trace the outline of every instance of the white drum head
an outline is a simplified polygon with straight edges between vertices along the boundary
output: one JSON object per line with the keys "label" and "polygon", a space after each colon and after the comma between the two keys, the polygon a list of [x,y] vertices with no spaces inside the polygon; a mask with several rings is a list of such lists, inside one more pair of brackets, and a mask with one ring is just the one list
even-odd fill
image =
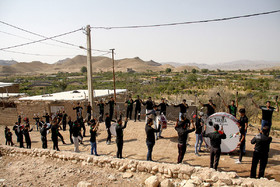
{"label": "white drum head", "polygon": [[[206,132],[206,134],[214,131],[213,125],[218,124],[220,127],[223,126],[224,132],[226,135],[226,139],[222,139],[221,144],[221,152],[226,153],[227,153],[231,152],[235,150],[239,142],[239,136],[235,136],[233,135],[239,132],[238,124],[238,120],[232,115],[224,112],[220,112],[214,114],[209,117],[208,118],[205,125],[207,125]],[[204,139],[207,145],[210,146],[210,139],[206,137]]]}
{"label": "white drum head", "polygon": [[117,123],[113,123],[112,125],[111,123],[110,131],[112,135],[116,136],[116,129]]}

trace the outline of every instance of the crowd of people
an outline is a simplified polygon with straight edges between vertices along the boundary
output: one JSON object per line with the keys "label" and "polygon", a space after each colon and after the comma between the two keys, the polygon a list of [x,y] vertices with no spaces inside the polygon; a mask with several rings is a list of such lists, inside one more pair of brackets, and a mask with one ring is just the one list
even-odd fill
{"label": "crowd of people", "polygon": [[[42,116],[34,115],[33,119],[37,130],[41,133],[42,149],[48,148],[47,141],[47,135],[51,132],[51,139],[53,143],[53,149],[59,151],[58,141],[60,137],[63,144],[65,144],[64,137],[61,135],[60,130],[66,131],[68,123],[69,131],[69,140],[74,146],[74,151],[79,153],[79,145],[83,143],[83,139],[86,135],[86,129],[85,124],[90,125],[90,134],[91,154],[98,156],[97,149],[97,131],[100,123],[105,122],[107,134],[106,144],[111,144],[112,133],[116,136],[117,154],[117,158],[123,158],[122,153],[124,143],[123,139],[124,131],[128,123],[128,119],[132,120],[133,107],[135,103],[134,121],[141,121],[141,107],[145,106],[146,110],[145,115],[145,125],[147,152],[147,160],[152,162],[152,156],[153,148],[157,139],[164,138],[161,134],[162,130],[167,127],[166,112],[168,107],[179,107],[179,112],[175,127],[178,134],[178,156],[177,163],[182,163],[188,144],[188,134],[194,132],[196,137],[195,148],[195,155],[200,156],[199,152],[202,152],[201,147],[205,137],[210,139],[210,145],[204,145],[210,149],[210,167],[217,170],[221,153],[221,142],[229,136],[223,132],[223,127],[216,124],[211,127],[206,124],[206,119],[216,112],[216,106],[211,99],[205,104],[199,101],[200,104],[207,109],[206,114],[200,112],[188,120],[187,115],[189,107],[185,99],[178,105],[168,104],[163,97],[160,103],[156,104],[150,96],[145,102],[138,96],[134,101],[131,96],[125,101],[126,107],[126,116],[123,123],[123,116],[121,112],[119,118],[115,120],[113,119],[116,103],[112,96],[108,102],[101,100],[96,103],[99,108],[99,118],[93,118],[91,106],[89,102],[86,107],[86,117],[83,117],[83,108],[79,102],[73,108],[76,112],[76,116],[74,120],[63,110],[59,111],[55,114],[50,115],[46,113]],[[258,106],[252,98],[253,104],[262,111],[262,117],[261,128],[256,136],[250,142],[255,145],[252,161],[251,172],[250,176],[256,178],[256,167],[260,161],[260,168],[258,177],[263,177],[268,159],[269,146],[272,140],[269,135],[272,124],[272,115],[274,111],[279,112],[278,102],[276,97],[276,108],[272,107],[270,101],[266,101],[266,106]],[[238,146],[240,151],[239,159],[235,163],[242,164],[242,158],[245,154],[245,149],[246,135],[248,127],[248,120],[245,108],[238,109],[238,92],[236,95],[236,100],[232,100],[228,106],[219,93],[217,93],[223,104],[228,108],[228,113],[236,117],[239,111],[239,117],[238,122],[239,132],[233,135],[240,137]],[[29,118],[25,117],[23,120],[20,114],[17,121],[13,127],[20,148],[31,148],[31,142],[30,133],[33,129],[30,124]],[[14,146],[11,130],[6,126],[5,131],[6,145]],[[104,112],[105,105],[109,106],[108,114],[106,112],[104,121]],[[213,128],[212,132],[206,134],[206,128]]]}

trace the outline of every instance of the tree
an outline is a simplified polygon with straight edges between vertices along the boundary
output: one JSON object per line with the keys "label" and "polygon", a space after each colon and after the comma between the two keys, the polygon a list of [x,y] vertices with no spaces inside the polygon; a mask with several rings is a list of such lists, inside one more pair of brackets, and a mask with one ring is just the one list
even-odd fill
{"label": "tree", "polygon": [[184,73],[185,74],[189,73],[188,72],[185,68]]}
{"label": "tree", "polygon": [[194,74],[198,72],[197,71],[196,69],[192,69],[192,73]]}
{"label": "tree", "polygon": [[87,71],[87,67],[83,66],[80,71],[83,73],[86,73]]}
{"label": "tree", "polygon": [[209,70],[207,69],[202,69],[201,72],[204,73],[208,73]]}
{"label": "tree", "polygon": [[165,72],[168,73],[170,73],[172,71],[171,68],[166,68]]}

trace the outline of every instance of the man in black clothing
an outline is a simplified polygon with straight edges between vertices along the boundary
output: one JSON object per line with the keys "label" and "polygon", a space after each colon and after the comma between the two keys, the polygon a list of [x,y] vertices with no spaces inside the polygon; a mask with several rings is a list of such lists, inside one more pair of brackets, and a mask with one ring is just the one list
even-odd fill
{"label": "man in black clothing", "polygon": [[78,101],[77,106],[73,107],[73,110],[77,110],[76,111],[77,120],[83,119],[82,114],[83,107],[79,105],[81,104],[79,103]]}
{"label": "man in black clothing", "polygon": [[187,113],[187,109],[189,108],[188,104],[186,103],[186,99],[183,99],[183,102],[181,104],[175,105],[173,106],[176,107],[180,107],[179,117],[179,121],[181,121],[183,115],[184,119],[185,118]]}
{"label": "man in black clothing", "polygon": [[246,112],[245,108],[241,108],[239,111],[240,115],[239,124],[240,142],[239,141],[240,153],[239,160],[235,162],[238,164],[241,163],[242,159],[242,158],[245,154],[245,145],[246,145],[245,143],[246,139],[245,141],[248,125],[248,119],[245,113],[246,113]]}
{"label": "man in black clothing", "polygon": [[92,156],[94,151],[95,156],[100,156],[97,153],[96,137],[99,124],[96,119],[94,119],[90,121],[91,126],[90,129],[91,138],[90,136],[91,150],[91,154]]}
{"label": "man in black clothing", "polygon": [[166,117],[166,110],[167,106],[169,106],[166,102],[165,104],[165,100],[163,97],[161,100],[162,102],[158,105],[156,106],[159,107],[160,107],[160,114],[164,114]]}
{"label": "man in black clothing", "polygon": [[42,128],[40,129],[41,137],[42,144],[42,148],[45,149],[47,148],[47,132],[51,127],[50,125],[48,128],[47,124],[44,124]]}
{"label": "man in black clothing", "polygon": [[99,122],[103,122],[104,110],[105,105],[102,100],[102,98],[99,103],[96,105],[99,107],[99,111],[100,117],[99,118]]}
{"label": "man in black clothing", "polygon": [[140,120],[141,106],[142,101],[139,96],[140,95],[137,95],[137,99],[133,101],[135,102],[133,103],[136,103],[135,110],[135,123],[136,121],[137,117],[139,122]]}
{"label": "man in black clothing", "polygon": [[153,123],[153,119],[152,118],[148,118],[147,123],[145,129],[147,138],[146,136],[146,142],[148,149],[147,157],[147,161],[152,161],[152,154],[153,148],[155,144],[155,133],[160,131],[161,126],[160,123],[157,129],[152,128]]}
{"label": "man in black clothing", "polygon": [[72,140],[73,130],[73,121],[72,121],[70,116],[68,116],[68,121],[69,131],[70,141],[72,145],[73,143],[73,138]]}
{"label": "man in black clothing", "polygon": [[176,132],[177,130],[178,136],[178,150],[179,156],[178,154],[178,159],[177,163],[181,163],[184,157],[186,150],[186,145],[189,132],[190,133],[194,131],[195,131],[195,125],[193,121],[192,122],[192,128],[190,129],[188,129],[189,124],[190,126],[190,121],[186,118],[183,116],[182,115],[180,123],[178,118],[175,127]]}
{"label": "man in black clothing", "polygon": [[67,117],[68,116],[65,112],[64,110],[62,114],[62,119],[63,131],[66,131]]}
{"label": "man in black clothing", "polygon": [[29,132],[30,132],[34,129],[32,128],[31,127],[30,131],[28,127],[24,127],[23,131],[24,137],[25,135],[26,148],[31,149],[31,141]]}
{"label": "man in black clothing", "polygon": [[[151,98],[150,96],[146,102],[142,102],[143,105],[146,106],[146,114],[150,113],[153,109],[154,103]],[[146,123],[147,121],[147,115],[146,117]]]}
{"label": "man in black clothing", "polygon": [[216,105],[212,103],[214,102],[210,99],[208,103],[206,104],[201,103],[201,101],[198,102],[204,107],[207,107],[207,117],[208,117],[215,113]]}
{"label": "man in black clothing", "polygon": [[51,136],[53,143],[53,149],[59,151],[58,144],[58,127],[59,129],[58,123],[56,118],[55,118],[52,123],[53,123],[51,129],[51,134],[52,132]]}
{"label": "man in black clothing", "polygon": [[72,131],[73,132],[72,135],[73,140],[74,144],[74,152],[79,152],[79,138],[81,135],[80,130],[81,132],[80,124],[77,120],[75,122],[74,120]]}
{"label": "man in black clothing", "polygon": [[223,130],[223,126],[221,129],[221,135],[218,131],[219,129],[219,125],[217,124],[215,124],[214,127],[214,132],[206,134],[206,124],[204,130],[203,137],[209,137],[210,139],[211,146],[210,153],[210,168],[214,168],[216,171],[217,169],[220,157],[221,151],[220,145],[221,143],[221,139],[226,139],[226,135]]}
{"label": "man in black clothing", "polygon": [[196,129],[195,133],[196,137],[195,150],[195,155],[200,156],[198,152],[201,152],[201,146],[203,141],[202,132],[204,123],[202,117],[204,115],[203,112],[200,112],[198,115],[197,119],[196,117]]}
{"label": "man in black clothing", "polygon": [[113,97],[111,97],[110,101],[107,102],[106,105],[110,104],[109,105],[109,112],[110,118],[112,121],[114,112],[114,107],[116,104],[116,103]]}
{"label": "man in black clothing", "polygon": [[19,122],[15,122],[15,126],[14,124],[13,129],[17,137],[17,142],[19,142],[19,135],[18,137],[19,127],[20,127],[18,123]]}
{"label": "man in black clothing", "polygon": [[253,99],[252,100],[253,103],[256,107],[257,108],[262,110],[262,115],[261,128],[263,129],[264,126],[268,126],[269,128],[268,132],[270,132],[270,131],[272,124],[272,116],[274,111],[279,112],[279,108],[277,100],[277,96],[275,100],[276,104],[276,108],[272,107],[271,106],[271,102],[269,101],[266,102],[266,106],[260,106],[255,103]]}
{"label": "man in black clothing", "polygon": [[117,123],[118,123],[116,127],[116,136],[117,152],[117,158],[122,158],[123,142],[123,129],[125,129],[127,125],[127,119],[126,117],[124,126],[122,126],[122,121],[120,118]]}
{"label": "man in black clothing", "polygon": [[231,104],[229,105],[226,104],[224,100],[221,96],[220,93],[217,93],[218,96],[220,96],[225,107],[229,109],[228,110],[229,114],[234,115],[232,116],[236,117],[238,105],[238,92],[236,92],[236,100],[231,100]]}
{"label": "man in black clothing", "polygon": [[20,144],[20,148],[24,148],[23,139],[23,134],[24,136],[23,130],[24,126],[19,126],[18,133],[18,139]]}
{"label": "man in black clothing", "polygon": [[127,109],[126,113],[127,111],[126,115],[127,119],[129,117],[130,120],[132,120],[132,116],[133,106],[133,102],[134,102],[131,97],[130,95],[129,98],[125,103],[127,104]]}
{"label": "man in black clothing", "polygon": [[90,104],[90,102],[88,102],[87,109],[87,119],[86,119],[88,123],[91,119],[91,114],[92,108]]}
{"label": "man in black clothing", "polygon": [[20,114],[19,116],[18,114],[18,125],[22,124],[21,123],[21,119],[22,119]]}
{"label": "man in black clothing", "polygon": [[259,160],[260,162],[260,166],[259,171],[258,178],[264,177],[264,174],[268,159],[268,155],[270,147],[270,144],[273,138],[269,137],[269,128],[270,127],[266,126],[260,131],[260,134],[256,135],[251,141],[252,144],[255,144],[255,146],[253,154],[251,170],[250,177],[252,178],[256,178],[256,171]]}
{"label": "man in black clothing", "polygon": [[106,116],[105,120],[105,124],[108,136],[107,134],[107,138],[106,143],[108,146],[111,142],[111,133],[110,129],[111,125],[111,121],[110,117],[108,113],[106,113],[105,116]]}
{"label": "man in black clothing", "polygon": [[35,124],[37,128],[37,132],[39,130],[39,126],[40,122],[39,124],[40,119],[39,116],[34,114],[34,118],[33,119],[35,120]]}
{"label": "man in black clothing", "polygon": [[50,123],[50,116],[47,112],[43,117],[47,120],[45,120],[46,123]]}

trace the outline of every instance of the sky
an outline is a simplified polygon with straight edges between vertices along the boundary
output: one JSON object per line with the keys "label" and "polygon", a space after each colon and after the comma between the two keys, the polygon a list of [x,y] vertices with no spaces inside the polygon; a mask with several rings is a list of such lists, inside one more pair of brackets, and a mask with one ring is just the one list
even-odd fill
{"label": "sky", "polygon": [[[211,64],[229,62],[237,60],[253,60],[280,61],[280,12],[274,14],[217,22],[161,27],[130,29],[91,29],[91,36],[92,48],[105,51],[114,48],[116,54],[114,58],[118,59],[138,57],[146,61],[188,63],[200,63]],[[140,25],[161,24],[179,22],[195,21],[244,15],[276,10],[280,10],[280,0],[233,0],[229,1],[219,0],[204,1],[200,0],[143,0],[139,1],[131,0],[59,0],[40,1],[36,0],[0,0],[0,20],[23,29],[48,37],[54,36],[72,31],[77,29],[84,28],[88,25],[95,27],[102,26],[106,27]],[[29,53],[37,55],[18,54],[0,50],[0,60],[15,60],[21,62],[41,61],[47,63],[53,63],[66,58],[72,58],[77,55],[86,55],[86,51],[76,46],[86,46],[86,38],[85,31],[81,30],[74,33],[60,37],[55,39],[74,44],[75,46],[65,45],[51,40],[9,49],[14,52]],[[42,38],[19,30],[0,23],[0,49],[42,39]],[[104,55],[104,52],[93,51],[92,56]],[[104,56],[111,57],[110,53]]]}

